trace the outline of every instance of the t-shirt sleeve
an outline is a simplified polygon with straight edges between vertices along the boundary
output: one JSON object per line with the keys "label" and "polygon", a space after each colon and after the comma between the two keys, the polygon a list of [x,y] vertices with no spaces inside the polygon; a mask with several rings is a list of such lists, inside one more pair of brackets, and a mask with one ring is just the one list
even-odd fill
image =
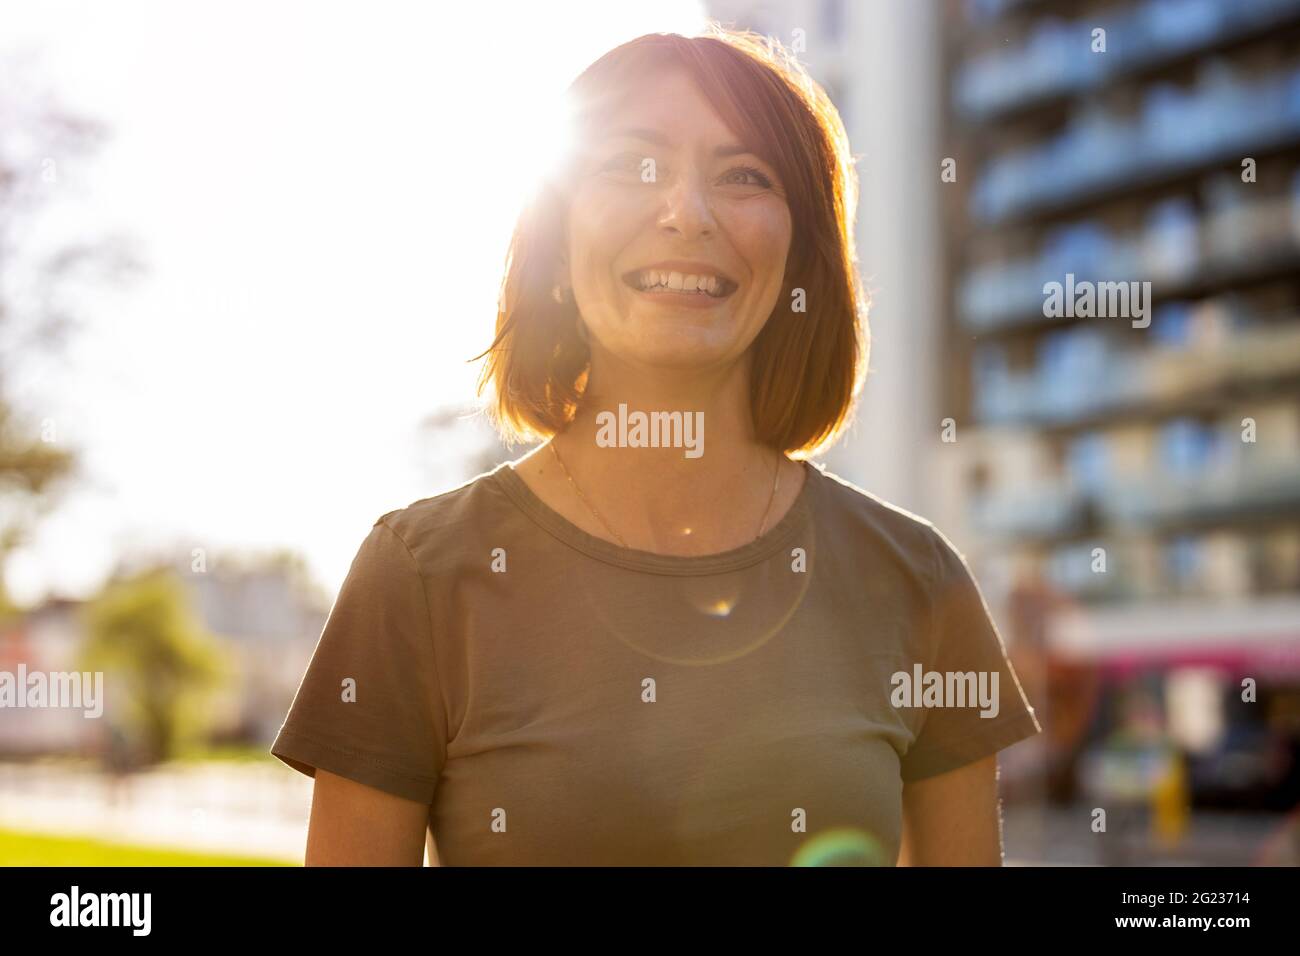
{"label": "t-shirt sleeve", "polygon": [[943,706],[923,708],[919,733],[901,760],[902,779],[909,781],[937,775],[982,759],[1016,742],[1042,731],[1008,658],[1004,641],[964,557],[942,533],[931,527],[935,552],[935,572],[932,583],[928,662],[923,662],[925,671],[936,673],[944,682]]}
{"label": "t-shirt sleeve", "polygon": [[430,804],[446,757],[447,723],[424,580],[405,542],[381,516],[361,544],[333,606],[271,753],[289,766],[312,777],[318,768],[411,800]]}

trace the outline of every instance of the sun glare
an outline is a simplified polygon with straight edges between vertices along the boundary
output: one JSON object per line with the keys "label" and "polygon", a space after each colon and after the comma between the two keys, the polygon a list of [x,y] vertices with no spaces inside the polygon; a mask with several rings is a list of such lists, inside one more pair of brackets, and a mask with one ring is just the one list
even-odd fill
{"label": "sun glare", "polygon": [[[8,565],[8,586],[19,601],[92,592],[124,551],[151,545],[174,550],[177,539],[222,551],[287,547],[305,555],[324,587],[337,589],[356,549],[356,533],[378,514],[441,490],[419,453],[427,416],[473,400],[477,367],[466,362],[490,343],[505,249],[518,212],[572,144],[564,90],[581,70],[611,48],[648,32],[696,33],[705,20],[697,0],[668,0],[656,5],[573,2],[558,14],[552,5],[504,0],[493,8],[491,29],[449,33],[444,11],[419,5],[358,31],[354,15],[299,1],[262,7],[205,4],[201,19],[160,0],[139,0],[161,44],[106,6],[53,0],[8,10],[0,47],[36,49],[60,98],[113,131],[109,147],[86,168],[73,231],[129,234],[148,257],[146,275],[121,295],[97,297],[40,407],[83,452],[87,475]],[[470,450],[441,435],[430,452],[454,474]],[[168,455],[152,453],[164,435]]]}

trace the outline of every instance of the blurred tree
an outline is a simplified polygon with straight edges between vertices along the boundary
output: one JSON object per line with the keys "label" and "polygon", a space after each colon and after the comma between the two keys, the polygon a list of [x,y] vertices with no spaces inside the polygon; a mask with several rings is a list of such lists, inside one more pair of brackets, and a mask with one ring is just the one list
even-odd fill
{"label": "blurred tree", "polygon": [[499,438],[483,411],[471,405],[441,407],[426,415],[420,424],[419,439],[424,473],[428,479],[431,490],[446,491],[504,462],[521,456],[532,444],[521,450],[507,447]]}
{"label": "blurred tree", "polygon": [[214,636],[203,628],[190,608],[184,585],[169,569],[149,571],[129,579],[113,581],[85,609],[86,642],[82,650],[81,669],[105,672],[105,696],[121,695],[108,701],[116,716],[139,742],[144,761],[157,762],[175,756],[185,745],[205,732],[206,697],[231,671]]}
{"label": "blurred tree", "polygon": [[17,613],[5,589],[3,570],[12,551],[26,540],[38,518],[52,507],[59,484],[76,473],[77,453],[63,443],[59,422],[37,409],[20,410],[15,399],[35,383],[20,381],[20,371],[39,381],[39,357],[57,352],[76,323],[72,297],[91,282],[116,281],[138,272],[140,261],[121,237],[67,240],[67,232],[42,237],[41,229],[54,221],[58,202],[75,192],[77,160],[96,151],[107,134],[101,125],[60,108],[47,90],[35,88],[34,73],[24,57],[0,55],[0,623]]}

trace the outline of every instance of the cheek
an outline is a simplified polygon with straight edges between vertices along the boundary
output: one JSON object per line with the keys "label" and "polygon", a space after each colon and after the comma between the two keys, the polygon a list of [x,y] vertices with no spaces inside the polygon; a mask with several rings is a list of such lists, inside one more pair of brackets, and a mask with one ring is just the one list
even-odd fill
{"label": "cheek", "polygon": [[627,191],[611,189],[590,189],[575,195],[569,211],[569,253],[576,284],[598,283],[615,277],[610,273],[614,259],[635,237],[646,200],[627,195]]}
{"label": "cheek", "polygon": [[788,207],[783,201],[765,201],[739,205],[730,211],[729,235],[738,252],[751,271],[751,279],[756,290],[768,291],[781,286],[792,235],[792,223]]}

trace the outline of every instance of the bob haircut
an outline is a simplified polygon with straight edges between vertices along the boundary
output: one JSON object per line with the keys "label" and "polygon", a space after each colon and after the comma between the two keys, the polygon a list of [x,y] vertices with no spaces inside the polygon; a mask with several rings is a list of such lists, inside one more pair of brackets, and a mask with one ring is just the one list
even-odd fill
{"label": "bob haircut", "polygon": [[[832,445],[847,423],[865,374],[869,345],[865,297],[857,274],[853,235],[859,183],[842,121],[825,92],[779,43],[750,32],[731,31],[712,21],[702,35],[647,34],[609,51],[578,76],[567,90],[577,144],[610,120],[654,74],[683,69],[742,143],[775,168],[786,190],[792,218],[791,244],[779,301],[751,346],[751,406],[757,440],[796,458],[808,457]],[[566,240],[567,188],[572,172],[572,156],[546,182],[520,214],[510,243],[498,305],[496,332],[479,379],[478,392],[493,386],[487,412],[506,443],[547,439],[567,428],[582,401],[591,355],[572,296],[557,304],[552,294]],[[794,289],[804,290],[807,311],[794,312]]]}

